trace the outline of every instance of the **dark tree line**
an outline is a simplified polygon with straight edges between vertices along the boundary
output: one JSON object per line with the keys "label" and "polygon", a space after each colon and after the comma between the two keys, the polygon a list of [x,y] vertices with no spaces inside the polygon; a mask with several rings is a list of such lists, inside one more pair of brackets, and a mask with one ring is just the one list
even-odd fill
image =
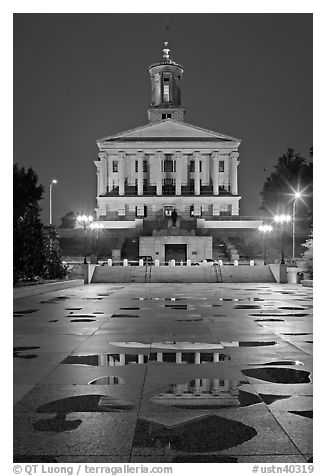
{"label": "dark tree line", "polygon": [[[265,181],[261,194],[262,202],[260,208],[269,214],[278,214],[282,213],[291,214],[293,205],[293,196],[296,191],[302,192],[302,198],[297,200],[296,215],[301,226],[309,228],[312,224],[313,212],[313,167],[312,163],[307,161],[300,153],[296,153],[293,148],[289,148],[286,153],[279,157],[278,161],[274,168],[275,169]],[[312,159],[312,147],[310,150],[310,156]]]}
{"label": "dark tree line", "polygon": [[65,270],[62,264],[58,241],[58,236],[54,227],[47,227],[43,225],[40,219],[40,208],[38,202],[43,198],[44,192],[42,185],[38,185],[38,177],[31,167],[26,172],[24,167],[20,167],[15,163],[13,173],[13,249],[14,253],[13,260],[13,268],[14,282],[25,279],[34,279],[38,277],[49,279],[63,278],[65,275]]}

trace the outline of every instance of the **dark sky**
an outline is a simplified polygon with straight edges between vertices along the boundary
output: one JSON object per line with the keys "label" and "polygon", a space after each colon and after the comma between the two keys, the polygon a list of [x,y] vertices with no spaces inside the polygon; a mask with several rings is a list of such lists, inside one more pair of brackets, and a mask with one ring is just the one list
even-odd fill
{"label": "dark sky", "polygon": [[93,163],[97,158],[96,139],[147,123],[147,107],[150,101],[150,86],[148,66],[161,58],[162,43],[166,39],[165,22],[170,24],[169,40],[173,59],[184,66],[182,101],[186,109],[186,122],[242,139],[240,150],[239,185],[241,215],[257,214],[260,200],[259,195],[265,179],[279,158],[290,146],[309,159],[309,149],[312,145],[312,14],[113,14],[14,14],[14,161],[26,167],[33,167],[45,189],[45,196],[42,202],[44,221],[48,221],[49,183],[53,177],[61,182],[53,189],[53,208],[54,222],[59,225],[61,216],[70,211],[92,211],[96,205],[96,169]]}

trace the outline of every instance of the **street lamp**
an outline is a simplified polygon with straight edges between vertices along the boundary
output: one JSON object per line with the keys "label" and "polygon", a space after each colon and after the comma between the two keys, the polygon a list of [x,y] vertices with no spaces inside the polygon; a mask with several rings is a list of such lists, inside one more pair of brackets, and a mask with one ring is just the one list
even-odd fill
{"label": "street lamp", "polygon": [[93,223],[91,223],[90,228],[94,231],[95,229],[96,233],[95,247],[96,263],[98,262],[97,249],[98,239],[100,231],[103,229],[103,224],[101,224],[97,222]]}
{"label": "street lamp", "polygon": [[50,191],[49,198],[49,222],[51,226],[52,224],[52,189],[53,185],[58,183],[59,182],[55,179],[52,179],[52,180],[49,187],[49,193]]}
{"label": "street lamp", "polygon": [[83,226],[84,230],[84,264],[87,264],[86,251],[86,229],[89,224],[92,223],[93,219],[93,218],[90,214],[89,216],[83,215],[78,215],[77,218],[77,222],[81,224]]}
{"label": "street lamp", "polygon": [[264,225],[260,225],[259,228],[258,228],[261,233],[263,233],[264,239],[264,265],[266,265],[266,258],[267,244],[266,246],[267,240],[267,234],[271,232],[273,229],[271,225]]}
{"label": "street lamp", "polygon": [[274,221],[277,223],[281,223],[282,226],[281,231],[282,235],[281,242],[282,251],[281,249],[281,264],[285,264],[284,257],[284,223],[287,223],[292,220],[291,219],[290,215],[286,215],[282,214],[283,215],[278,215],[274,216]]}
{"label": "street lamp", "polygon": [[295,257],[295,219],[296,203],[297,199],[301,198],[301,192],[295,192],[294,197],[292,215],[292,258],[294,261]]}

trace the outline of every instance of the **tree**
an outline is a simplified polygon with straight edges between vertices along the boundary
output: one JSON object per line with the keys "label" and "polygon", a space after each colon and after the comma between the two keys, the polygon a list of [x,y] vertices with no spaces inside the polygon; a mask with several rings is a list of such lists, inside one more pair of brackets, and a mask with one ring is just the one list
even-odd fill
{"label": "tree", "polygon": [[42,274],[44,264],[43,241],[43,228],[40,219],[40,209],[38,202],[43,196],[44,191],[42,186],[37,184],[38,178],[32,167],[25,171],[24,167],[21,168],[15,163],[13,173],[13,189],[14,193],[13,208],[13,238],[14,260],[14,281],[24,278],[33,278]]}
{"label": "tree", "polygon": [[65,277],[66,271],[62,263],[62,257],[59,246],[59,237],[57,232],[54,226],[43,226],[43,247],[44,251],[45,259],[44,267],[42,275],[45,279],[54,279],[58,278],[61,279]]}
{"label": "tree", "polygon": [[13,222],[14,276],[14,283],[21,279],[34,279],[37,277],[43,277],[48,279],[61,278],[65,276],[65,270],[61,261],[61,257],[58,242],[58,237],[54,227],[44,227],[40,219],[40,208],[37,202],[43,198],[44,190],[42,186],[37,184],[39,178],[31,167],[26,172],[24,167],[20,167],[15,163],[13,173],[13,189],[14,193]]}
{"label": "tree", "polygon": [[[313,168],[312,163],[307,163],[305,158],[291,148],[289,148],[286,153],[279,157],[277,164],[274,167],[275,171],[266,179],[261,193],[262,201],[260,209],[272,214],[283,213],[291,214],[293,205],[293,194],[297,191],[303,192],[302,203],[297,202],[296,214],[298,221],[309,227],[312,222],[312,196],[313,174]],[[312,156],[312,147],[310,150],[310,156]]]}
{"label": "tree", "polygon": [[61,222],[60,228],[75,228],[76,224],[76,216],[74,212],[70,211],[71,212],[67,212],[62,218],[61,216]]}

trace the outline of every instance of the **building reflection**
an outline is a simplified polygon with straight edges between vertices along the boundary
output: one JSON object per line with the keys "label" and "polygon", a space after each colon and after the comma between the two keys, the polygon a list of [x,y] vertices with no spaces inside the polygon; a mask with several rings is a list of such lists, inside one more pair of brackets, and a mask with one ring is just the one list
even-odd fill
{"label": "building reflection", "polygon": [[238,380],[210,379],[211,378],[196,378],[187,383],[177,384],[172,384],[167,391],[151,398],[151,402],[166,405],[176,406],[205,407],[214,407],[239,406],[240,404],[238,397],[239,393],[238,387],[240,383]]}

